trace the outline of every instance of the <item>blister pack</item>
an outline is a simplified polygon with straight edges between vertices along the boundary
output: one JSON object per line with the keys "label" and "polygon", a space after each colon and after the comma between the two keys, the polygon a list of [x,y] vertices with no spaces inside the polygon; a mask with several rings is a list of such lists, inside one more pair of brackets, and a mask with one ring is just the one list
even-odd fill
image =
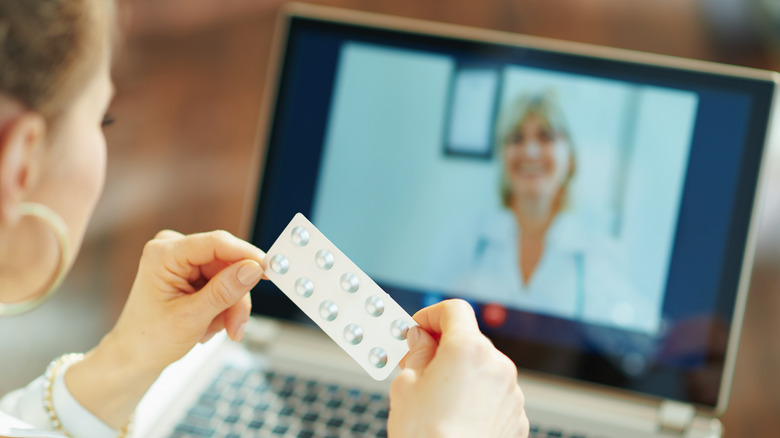
{"label": "blister pack", "polygon": [[408,351],[406,336],[408,329],[417,324],[410,315],[302,215],[298,212],[266,253],[266,276],[344,350],[375,380],[385,380]]}

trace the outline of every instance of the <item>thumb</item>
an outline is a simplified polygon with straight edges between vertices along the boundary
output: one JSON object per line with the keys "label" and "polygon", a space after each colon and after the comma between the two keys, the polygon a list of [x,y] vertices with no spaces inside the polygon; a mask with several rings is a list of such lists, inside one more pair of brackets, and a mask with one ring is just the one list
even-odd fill
{"label": "thumb", "polygon": [[408,330],[407,339],[410,350],[407,354],[402,362],[403,369],[411,369],[417,372],[421,372],[434,357],[438,344],[436,340],[426,331],[422,329],[418,326],[414,326]]}
{"label": "thumb", "polygon": [[237,303],[261,278],[264,272],[263,268],[254,260],[245,260],[233,264],[225,268],[216,275],[199,291],[193,296],[199,303],[205,314],[212,318]]}

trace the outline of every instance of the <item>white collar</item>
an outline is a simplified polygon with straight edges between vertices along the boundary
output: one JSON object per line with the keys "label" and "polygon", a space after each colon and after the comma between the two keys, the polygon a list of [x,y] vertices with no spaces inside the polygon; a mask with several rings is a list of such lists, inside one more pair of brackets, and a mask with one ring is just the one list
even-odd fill
{"label": "white collar", "polygon": [[64,438],[65,436],[55,432],[38,430],[16,418],[9,415],[2,411],[0,411],[0,436],[12,438]]}
{"label": "white collar", "polygon": [[[559,213],[552,221],[546,233],[546,244],[564,251],[577,252],[586,250],[592,241],[595,233],[586,230],[574,215],[565,211]],[[508,235],[519,239],[521,231],[512,210],[503,208],[488,216],[482,233],[490,240],[499,241],[507,239]]]}

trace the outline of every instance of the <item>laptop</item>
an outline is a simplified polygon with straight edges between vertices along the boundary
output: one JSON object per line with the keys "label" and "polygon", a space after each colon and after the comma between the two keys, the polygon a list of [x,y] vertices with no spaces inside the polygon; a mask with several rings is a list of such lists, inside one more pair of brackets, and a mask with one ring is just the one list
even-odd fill
{"label": "laptop", "polygon": [[[267,250],[294,215],[300,211],[410,313],[448,298],[464,298],[473,306],[482,330],[518,367],[534,437],[720,437],[731,384],[750,275],[768,146],[777,92],[778,74],[738,67],[303,4],[287,4],[278,20],[277,43],[253,162],[256,168],[248,195],[246,239]],[[138,434],[152,437],[233,436],[385,436],[389,382],[374,382],[270,282],[263,282],[252,292],[253,315],[244,343],[236,344],[219,335],[170,367],[138,408]]]}

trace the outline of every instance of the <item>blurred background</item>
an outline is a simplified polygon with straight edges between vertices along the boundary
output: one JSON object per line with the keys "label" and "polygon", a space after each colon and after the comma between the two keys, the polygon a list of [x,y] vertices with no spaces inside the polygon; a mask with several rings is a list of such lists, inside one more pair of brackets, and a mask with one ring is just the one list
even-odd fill
{"label": "blurred background", "polygon": [[[109,157],[107,184],[80,256],[63,289],[51,301],[29,315],[0,319],[0,394],[23,385],[43,372],[47,363],[61,353],[91,349],[113,325],[131,285],[143,245],[160,229],[169,228],[188,233],[220,228],[240,234],[243,201],[250,170],[250,160],[269,61],[275,17],[284,0],[119,0],[123,40],[115,56],[114,77],[117,93],[110,110],[117,122],[107,130]],[[318,0],[314,3],[671,55],[780,71],[780,3],[776,0],[656,0],[648,3],[625,0],[424,0]],[[776,378],[780,365],[780,252],[780,166],[774,166],[765,200],[756,261],[729,410],[723,420],[728,437],[773,436],[780,428],[780,381]],[[780,145],[775,145],[771,160],[780,162]]]}

